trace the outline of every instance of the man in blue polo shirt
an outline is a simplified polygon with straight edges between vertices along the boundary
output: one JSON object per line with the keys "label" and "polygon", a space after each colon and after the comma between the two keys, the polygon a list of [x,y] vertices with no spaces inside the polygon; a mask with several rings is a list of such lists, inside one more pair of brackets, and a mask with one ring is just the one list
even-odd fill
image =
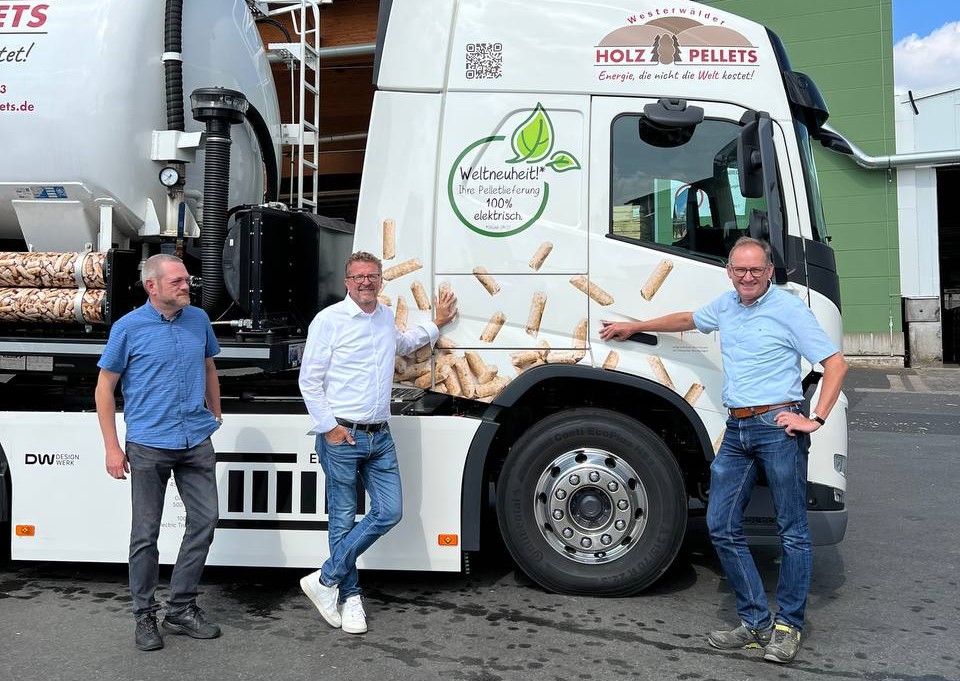
{"label": "man in blue polo shirt", "polygon": [[[810,434],[823,425],[836,403],[847,368],[843,355],[827,336],[808,307],[794,295],[770,285],[773,269],[769,245],[745,236],[730,249],[727,272],[735,288],[694,312],[676,312],[649,321],[604,323],[599,335],[605,340],[623,340],[637,332],[719,331],[724,373],[722,400],[730,412],[720,450],[712,463],[707,519],[711,539],[735,594],[740,625],[732,630],[709,632],[708,643],[722,650],[763,647],[766,661],[791,663],[798,652],[812,570],[812,553],[806,506],[806,473]],[[761,470],[765,476],[776,508],[778,530],[782,543],[782,560],[776,596],[778,607],[776,618],[772,615],[759,574],[743,533],[743,515]],[[803,397],[799,358],[824,367],[820,396],[809,418],[799,408]]]}
{"label": "man in blue polo shirt", "polygon": [[[135,643],[140,650],[154,650],[164,647],[157,625],[155,592],[159,578],[158,536],[167,485],[172,472],[186,512],[185,532],[171,577],[164,630],[204,639],[219,637],[221,628],[207,620],[196,602],[199,583],[218,518],[218,502],[215,475],[216,458],[210,438],[221,422],[219,383],[213,358],[220,350],[207,315],[203,310],[190,306],[189,275],[180,258],[163,254],[150,257],[143,265],[142,279],[149,301],[121,318],[112,326],[109,339],[98,365],[101,369],[95,393],[97,412],[104,441],[106,469],[111,476],[122,481],[131,472],[132,519],[129,558],[129,577],[133,611],[136,620]],[[119,381],[124,399],[125,447],[121,447],[117,434],[115,390]]]}

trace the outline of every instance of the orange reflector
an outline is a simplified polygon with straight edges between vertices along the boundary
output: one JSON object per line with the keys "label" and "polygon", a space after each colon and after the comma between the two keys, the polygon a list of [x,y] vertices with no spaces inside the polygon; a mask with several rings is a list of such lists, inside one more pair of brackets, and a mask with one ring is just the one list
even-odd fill
{"label": "orange reflector", "polygon": [[458,535],[454,534],[438,534],[438,544],[441,546],[458,546]]}
{"label": "orange reflector", "polygon": [[35,536],[35,525],[16,525],[15,530],[16,536],[26,537],[30,537]]}

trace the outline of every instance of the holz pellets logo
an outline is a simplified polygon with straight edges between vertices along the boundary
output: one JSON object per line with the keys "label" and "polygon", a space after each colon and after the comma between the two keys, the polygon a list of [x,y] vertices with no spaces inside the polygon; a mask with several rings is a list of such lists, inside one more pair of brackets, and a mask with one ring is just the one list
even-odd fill
{"label": "holz pellets logo", "polygon": [[452,209],[461,223],[476,233],[493,237],[505,237],[519,233],[534,224],[543,214],[549,203],[550,187],[549,179],[552,174],[580,170],[582,165],[572,152],[556,148],[554,125],[546,109],[539,102],[514,130],[509,139],[509,148],[506,135],[483,137],[468,145],[453,162],[448,178],[448,196]]}
{"label": "holz pellets logo", "polygon": [[24,458],[25,465],[74,466],[79,460],[79,454],[73,453],[25,453]]}
{"label": "holz pellets logo", "polygon": [[[759,59],[758,50],[744,35],[723,25],[726,21],[713,11],[689,7],[677,7],[646,12],[629,17],[626,25],[607,34],[595,48],[595,65],[599,67],[634,67],[633,70],[601,70],[598,76],[599,80],[686,79],[708,80],[713,79],[751,80]],[[681,71],[663,67],[687,67]],[[718,68],[702,69],[697,67],[724,67],[723,72]]]}

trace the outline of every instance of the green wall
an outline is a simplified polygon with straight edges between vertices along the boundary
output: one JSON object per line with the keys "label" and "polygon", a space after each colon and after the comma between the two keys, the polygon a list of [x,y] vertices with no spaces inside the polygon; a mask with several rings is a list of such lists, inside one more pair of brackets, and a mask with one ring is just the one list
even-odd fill
{"label": "green wall", "polygon": [[[891,0],[806,0],[798,3],[781,0],[701,0],[704,4],[752,19],[769,27],[784,41],[793,69],[807,74],[819,85],[830,111],[829,123],[866,153],[875,156],[895,153],[892,18]],[[847,158],[817,146],[816,158],[828,228],[836,254],[843,300],[844,329],[846,333],[888,333],[891,315],[895,332],[901,330],[896,174],[883,170],[864,170]]]}

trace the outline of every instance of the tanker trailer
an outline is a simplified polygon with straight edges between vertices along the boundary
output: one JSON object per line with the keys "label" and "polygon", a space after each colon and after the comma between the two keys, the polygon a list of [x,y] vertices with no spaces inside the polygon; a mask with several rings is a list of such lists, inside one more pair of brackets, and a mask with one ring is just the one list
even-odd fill
{"label": "tanker trailer", "polygon": [[[169,0],[165,3],[122,0],[60,0],[56,3],[25,2],[4,16],[0,37],[8,58],[0,79],[0,136],[4,162],[0,167],[0,354],[2,367],[15,372],[32,363],[35,370],[92,368],[111,322],[143,300],[137,265],[151,254],[163,251],[183,255],[203,292],[197,298],[214,318],[233,306],[226,291],[251,278],[243,264],[228,282],[223,281],[223,246],[227,238],[228,209],[273,200],[277,195],[280,116],[273,76],[250,8],[244,0]],[[267,360],[275,355],[259,351],[257,356]],[[298,231],[317,229],[314,223]]]}

